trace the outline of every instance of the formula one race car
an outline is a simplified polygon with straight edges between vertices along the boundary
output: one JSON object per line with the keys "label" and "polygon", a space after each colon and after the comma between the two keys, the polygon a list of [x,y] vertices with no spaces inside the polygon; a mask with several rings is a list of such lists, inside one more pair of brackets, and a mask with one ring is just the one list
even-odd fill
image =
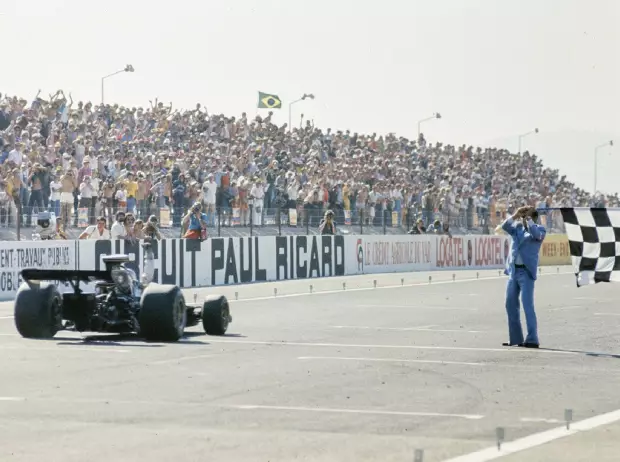
{"label": "formula one race car", "polygon": [[[107,269],[98,271],[69,270],[25,269],[20,273],[25,282],[17,292],[14,308],[14,318],[17,330],[24,338],[53,338],[59,330],[72,329],[81,332],[116,333],[133,333],[149,341],[178,341],[184,334],[185,328],[197,325],[201,321],[207,335],[224,335],[231,320],[229,304],[225,296],[208,296],[201,307],[187,304],[180,288],[174,285],[163,285],[152,283],[146,285],[139,282],[134,271],[125,264],[131,260],[127,255],[113,255],[102,258]],[[56,284],[40,281],[58,281],[71,284],[72,291],[61,294]],[[94,292],[86,293],[80,287],[80,283],[94,284]]]}

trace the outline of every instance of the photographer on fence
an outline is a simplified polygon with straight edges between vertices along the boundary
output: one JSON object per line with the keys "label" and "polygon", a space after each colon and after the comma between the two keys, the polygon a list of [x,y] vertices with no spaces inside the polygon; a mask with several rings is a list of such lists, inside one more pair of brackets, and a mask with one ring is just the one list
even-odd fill
{"label": "photographer on fence", "polygon": [[334,220],[334,212],[330,210],[327,210],[324,217],[319,226],[319,230],[321,235],[336,235],[336,228]]}
{"label": "photographer on fence", "polygon": [[413,235],[418,235],[425,234],[426,232],[426,228],[424,225],[423,219],[419,218],[411,229],[408,233],[408,234]]}
{"label": "photographer on fence", "polygon": [[202,205],[200,202],[196,202],[182,220],[182,228],[187,230],[183,236],[185,239],[206,239],[207,235],[207,215],[202,212]]}
{"label": "photographer on fence", "polygon": [[97,218],[97,224],[95,225],[88,226],[82,234],[79,237],[80,240],[88,239],[89,240],[109,240],[112,236],[110,232],[106,228],[106,224],[107,222],[105,216],[101,216]]}

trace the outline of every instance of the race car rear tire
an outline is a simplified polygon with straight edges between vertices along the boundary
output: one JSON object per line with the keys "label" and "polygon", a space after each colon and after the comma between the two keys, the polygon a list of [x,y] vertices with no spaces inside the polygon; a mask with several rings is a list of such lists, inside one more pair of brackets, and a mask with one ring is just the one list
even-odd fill
{"label": "race car rear tire", "polygon": [[61,328],[62,324],[62,296],[55,285],[48,283],[41,283],[38,288],[32,288],[24,282],[19,289],[16,295],[14,306],[14,320],[16,328],[22,337],[36,339],[52,339]]}
{"label": "race car rear tire", "polygon": [[210,295],[206,298],[202,310],[202,321],[205,332],[209,335],[220,336],[225,334],[231,321],[229,304],[225,296]]}
{"label": "race car rear tire", "polygon": [[140,335],[149,341],[154,341],[173,342],[178,340],[183,337],[184,332],[187,320],[187,310],[183,294],[177,286],[169,285],[150,284],[144,291],[141,298],[141,305],[139,318],[140,330]]}

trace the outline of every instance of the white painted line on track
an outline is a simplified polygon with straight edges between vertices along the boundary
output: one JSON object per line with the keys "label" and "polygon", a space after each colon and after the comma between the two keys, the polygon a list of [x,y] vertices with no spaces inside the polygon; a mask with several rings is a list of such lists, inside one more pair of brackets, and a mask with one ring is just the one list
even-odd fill
{"label": "white painted line on track", "polygon": [[486,449],[443,461],[444,462],[485,462],[498,459],[505,456],[546,444],[552,441],[567,437],[582,432],[592,430],[599,427],[620,421],[620,410],[616,410],[577,422],[571,423],[569,430],[565,426],[557,427],[550,430],[534,434],[509,442],[503,442],[500,451],[495,445]]}
{"label": "white painted line on track", "polygon": [[559,354],[576,355],[581,353],[570,351],[563,351],[539,349],[533,349],[516,347],[494,348],[460,347],[427,346],[413,345],[400,345],[352,344],[330,343],[293,342],[283,341],[259,341],[237,340],[227,340],[209,339],[209,343],[218,344],[216,343],[224,344],[228,343],[233,344],[261,345],[278,346],[328,347],[345,348],[372,348],[405,349],[437,350],[456,351],[502,352],[521,353]]}
{"label": "white painted line on track", "polygon": [[594,315],[599,316],[620,316],[620,313],[606,313],[602,312],[600,313],[594,313]]}
{"label": "white painted line on track", "polygon": [[345,325],[343,326],[337,325],[335,326],[329,326],[330,328],[337,329],[358,329],[367,330],[365,329],[372,330],[410,330],[425,329],[429,329],[439,327],[439,325],[427,325],[405,328],[393,328],[387,327],[365,326],[349,326]]}
{"label": "white painted line on track", "polygon": [[384,304],[356,304],[355,307],[366,308],[386,308],[409,309],[413,309],[417,310],[421,309],[434,310],[471,311],[478,311],[478,308],[472,308],[460,307],[444,306],[412,305],[392,305],[388,303]]}
{"label": "white painted line on track", "polygon": [[522,418],[518,419],[522,422],[527,423],[563,423],[561,420],[557,419],[536,418],[529,418],[525,417],[527,418]]}
{"label": "white painted line on track", "polygon": [[223,407],[241,410],[265,410],[288,411],[311,412],[333,413],[352,414],[382,415],[393,416],[410,416],[433,417],[444,417],[459,418],[471,420],[479,420],[485,416],[479,415],[460,414],[420,412],[394,411],[369,410],[351,409],[318,408],[304,407],[271,406],[263,405],[224,405]]}
{"label": "white painted line on track", "polygon": [[16,402],[25,401],[26,399],[22,397],[8,397],[0,396],[0,402]]}
{"label": "white painted line on track", "polygon": [[361,326],[330,326],[331,328],[340,329],[348,329],[371,330],[377,330],[400,331],[418,331],[439,332],[443,332],[450,333],[448,332],[469,333],[485,333],[485,331],[470,330],[460,329],[436,329],[434,325],[430,326],[410,327],[399,328],[393,327],[383,327]]}
{"label": "white painted line on track", "polygon": [[163,360],[151,362],[149,364],[153,365],[172,364],[185,361],[200,359],[209,358],[218,356],[220,355],[211,354],[206,355],[190,356],[189,356]]}
{"label": "white painted line on track", "polygon": [[5,320],[14,319],[14,316],[10,315],[12,316],[0,316],[0,320]]}
{"label": "white painted line on track", "polygon": [[[311,293],[307,292],[290,294],[278,294],[277,297],[272,296],[268,296],[234,300],[229,300],[229,303],[237,303],[255,301],[280,299],[298,297],[312,296],[364,291],[373,291],[389,289],[406,288],[425,286],[433,286],[447,284],[452,284],[465,283],[477,281],[479,282],[484,281],[506,279],[507,281],[507,276],[504,275],[500,276],[493,276],[478,278],[470,278],[453,280],[433,281],[430,285],[427,281],[423,281],[402,285],[398,284],[386,286],[353,288],[348,288],[345,290],[339,289],[323,291],[317,290]],[[561,272],[559,273],[544,273],[539,275],[539,277],[550,276],[563,276],[575,273],[571,272]],[[198,287],[191,289],[183,289],[187,291],[205,289],[205,287]],[[279,281],[266,281],[272,284]],[[351,275],[353,277],[362,275]],[[215,286],[216,289],[222,286]],[[468,294],[474,296],[477,294]],[[227,287],[235,287],[233,286],[224,286]]]}
{"label": "white painted line on track", "polygon": [[299,360],[337,360],[341,361],[380,362],[409,363],[425,363],[429,364],[452,365],[482,366],[487,366],[484,363],[472,362],[442,361],[443,360],[423,360],[401,359],[381,358],[337,357],[306,356],[305,356],[298,357]]}

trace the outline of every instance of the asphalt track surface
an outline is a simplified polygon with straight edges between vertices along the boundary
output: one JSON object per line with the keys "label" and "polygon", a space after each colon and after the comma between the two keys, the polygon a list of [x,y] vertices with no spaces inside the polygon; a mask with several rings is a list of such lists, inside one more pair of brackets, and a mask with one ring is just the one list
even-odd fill
{"label": "asphalt track surface", "polygon": [[[339,461],[414,461],[416,449],[423,449],[423,462],[453,460],[461,462],[496,461],[617,461],[620,430],[620,375],[620,311],[617,305],[617,284],[577,288],[569,268],[544,268],[535,292],[543,350],[501,347],[507,339],[504,305],[505,278],[496,271],[387,274],[184,291],[189,301],[217,291],[231,297],[234,320],[227,337],[205,337],[198,326],[179,344],[157,344],[116,336],[94,336],[63,332],[50,341],[24,340],[15,333],[11,303],[0,303],[0,461],[178,461]],[[505,439],[500,452],[496,446],[496,427],[504,427]],[[564,409],[572,409],[574,422],[568,431],[564,424]]]}

